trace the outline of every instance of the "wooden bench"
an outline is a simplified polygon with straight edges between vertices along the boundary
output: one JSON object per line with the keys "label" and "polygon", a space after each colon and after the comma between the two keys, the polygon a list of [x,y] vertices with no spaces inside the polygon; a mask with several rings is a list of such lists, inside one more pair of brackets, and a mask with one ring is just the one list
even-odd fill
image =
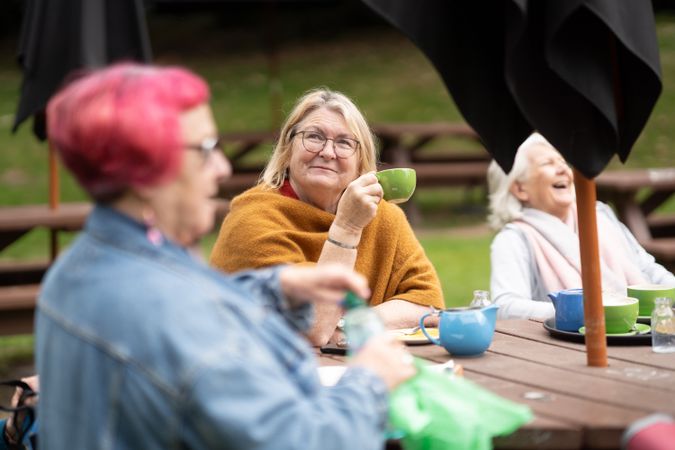
{"label": "wooden bench", "polygon": [[666,213],[660,214],[651,214],[647,219],[648,226],[653,238],[657,238],[675,236],[675,213]]}
{"label": "wooden bench", "polygon": [[[486,173],[490,157],[482,146],[476,133],[464,123],[437,122],[435,123],[390,123],[373,125],[372,129],[380,144],[380,169],[392,167],[411,167],[416,169],[418,187],[465,187],[469,188],[485,185]],[[269,131],[228,133],[221,136],[224,149],[233,166],[233,176],[220,184],[220,195],[226,198],[231,198],[257,183],[265,161],[256,161],[249,157],[255,152],[266,159],[273,149],[277,133]],[[414,200],[403,205],[411,223],[415,224],[421,222],[421,215]]]}
{"label": "wooden bench", "polygon": [[0,208],[0,252],[27,233],[38,227],[43,227],[55,231],[75,231],[81,228],[92,207],[90,203],[78,202],[80,203],[64,203],[56,209],[51,209],[47,204],[17,206]]}
{"label": "wooden bench", "polygon": [[[0,335],[7,335],[23,333],[31,333],[33,329],[33,316],[41,281],[51,261],[0,261]],[[21,231],[21,236],[35,227],[46,227],[52,229],[74,231],[80,230],[84,225],[86,218],[92,207],[88,202],[79,204],[63,204],[56,210],[51,210],[45,205],[34,205],[23,207],[0,208],[0,242],[7,242],[9,238],[2,240],[3,232],[12,237],[16,235]],[[220,224],[229,210],[229,200],[219,199],[217,205],[215,222],[216,226]]]}
{"label": "wooden bench", "polygon": [[0,335],[11,335],[16,334],[31,333],[33,329],[34,311],[40,286],[39,284],[27,284],[29,285],[7,286],[0,286]]}
{"label": "wooden bench", "polygon": [[642,244],[646,251],[655,257],[657,261],[663,265],[671,271],[675,273],[675,237],[667,237],[663,238],[656,238]]}
{"label": "wooden bench", "polygon": [[615,208],[619,219],[629,228],[640,244],[660,262],[671,270],[675,272],[675,214],[659,214],[654,212],[675,194],[675,168],[663,168],[661,169],[643,169],[620,171],[611,171],[603,173],[596,179],[598,198],[612,204]]}

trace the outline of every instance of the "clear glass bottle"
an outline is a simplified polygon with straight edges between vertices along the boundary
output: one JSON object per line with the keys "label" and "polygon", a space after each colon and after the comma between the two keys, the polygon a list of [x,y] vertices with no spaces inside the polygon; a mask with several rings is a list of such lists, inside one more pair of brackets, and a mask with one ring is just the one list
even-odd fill
{"label": "clear glass bottle", "polygon": [[469,306],[472,307],[478,307],[482,308],[483,307],[488,306],[492,303],[490,299],[490,292],[482,290],[473,290],[474,297]]}
{"label": "clear glass bottle", "polygon": [[384,333],[385,329],[383,322],[374,310],[368,307],[364,300],[360,298],[352,292],[348,292],[342,304],[345,310],[344,319],[344,331],[347,338],[350,353],[356,353],[366,342],[372,336]]}
{"label": "clear glass bottle", "polygon": [[659,353],[668,353],[675,352],[675,314],[673,313],[672,304],[673,300],[665,297],[655,298],[655,306],[652,313],[651,322],[652,344],[652,351]]}

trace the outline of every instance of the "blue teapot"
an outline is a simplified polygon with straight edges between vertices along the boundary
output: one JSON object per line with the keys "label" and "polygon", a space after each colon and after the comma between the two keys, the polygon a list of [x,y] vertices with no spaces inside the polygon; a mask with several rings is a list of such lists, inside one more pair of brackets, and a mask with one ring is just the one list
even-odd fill
{"label": "blue teapot", "polygon": [[[498,306],[493,304],[483,307],[473,307],[451,308],[438,312],[428,313],[420,318],[420,327],[424,335],[433,343],[443,347],[452,355],[463,356],[472,356],[481,354],[486,351],[491,343],[495,329]],[[431,315],[439,315],[439,339],[435,339],[428,334],[423,321]]]}
{"label": "blue teapot", "polygon": [[551,300],[555,309],[555,325],[556,329],[564,331],[570,331],[577,332],[584,324],[584,315],[583,290],[579,288],[574,289],[570,289],[549,293],[548,296]]}

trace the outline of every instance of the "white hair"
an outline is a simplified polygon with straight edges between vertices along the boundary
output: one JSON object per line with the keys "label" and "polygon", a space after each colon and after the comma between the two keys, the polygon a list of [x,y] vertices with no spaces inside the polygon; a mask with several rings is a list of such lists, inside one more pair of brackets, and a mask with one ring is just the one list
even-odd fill
{"label": "white hair", "polygon": [[543,136],[535,132],[528,137],[519,147],[516,153],[512,169],[507,175],[494,160],[490,164],[487,175],[489,198],[489,208],[488,223],[493,229],[498,230],[508,223],[521,217],[523,208],[521,201],[512,194],[511,187],[515,181],[524,181],[528,176],[530,167],[529,160],[527,156],[529,149],[538,145],[551,145]]}

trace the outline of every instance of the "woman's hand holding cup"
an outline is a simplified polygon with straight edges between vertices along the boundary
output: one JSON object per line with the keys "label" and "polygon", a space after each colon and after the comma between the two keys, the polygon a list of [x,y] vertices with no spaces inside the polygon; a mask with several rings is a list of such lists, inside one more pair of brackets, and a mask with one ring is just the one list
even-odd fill
{"label": "woman's hand holding cup", "polygon": [[382,200],[383,191],[373,171],[362,175],[350,183],[342,195],[337,208],[336,217],[334,223],[345,231],[360,234],[364,227],[368,225],[376,215],[378,203]]}

